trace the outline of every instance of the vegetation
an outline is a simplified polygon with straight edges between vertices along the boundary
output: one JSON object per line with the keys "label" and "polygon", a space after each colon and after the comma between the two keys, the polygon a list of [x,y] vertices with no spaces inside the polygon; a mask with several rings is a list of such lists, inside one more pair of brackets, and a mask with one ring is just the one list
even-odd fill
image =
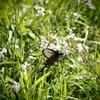
{"label": "vegetation", "polygon": [[[92,4],[88,4],[86,0],[0,0],[0,100],[100,100],[100,19],[99,21],[100,15],[100,5],[99,0],[92,0]],[[67,57],[59,62],[54,62],[54,64],[48,68],[46,66],[42,72],[42,69],[47,58],[42,54],[42,49],[49,48],[56,51],[63,53]]]}

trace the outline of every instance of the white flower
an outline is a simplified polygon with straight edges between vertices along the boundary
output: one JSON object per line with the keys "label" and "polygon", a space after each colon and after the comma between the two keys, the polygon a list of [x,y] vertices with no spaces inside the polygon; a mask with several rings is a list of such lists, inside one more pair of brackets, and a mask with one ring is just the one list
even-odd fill
{"label": "white flower", "polygon": [[48,47],[49,48],[54,50],[55,52],[57,50],[57,46],[51,43]]}
{"label": "white flower", "polygon": [[19,45],[15,44],[15,48],[18,49],[19,49]]}
{"label": "white flower", "polygon": [[39,7],[39,5],[35,5],[34,8],[37,10]]}
{"label": "white flower", "polygon": [[32,56],[29,56],[29,60],[33,60],[31,61],[36,60],[36,57]]}
{"label": "white flower", "polygon": [[78,0],[78,4],[83,3],[85,3],[89,0]]}
{"label": "white flower", "polygon": [[7,53],[7,49],[5,47],[2,49],[2,53]]}
{"label": "white flower", "polygon": [[44,12],[38,11],[36,15],[37,16],[44,16],[46,14]]}
{"label": "white flower", "polygon": [[87,54],[89,51],[89,47],[84,44],[83,43],[83,45],[85,49]]}
{"label": "white flower", "polygon": [[68,48],[68,43],[66,42],[66,38],[65,40],[60,43],[63,45],[63,46]]}
{"label": "white flower", "polygon": [[83,60],[81,56],[80,56],[77,58],[79,62],[83,62]]}
{"label": "white flower", "polygon": [[58,50],[60,50],[61,46],[61,39],[60,41],[57,37],[56,42],[57,51]]}
{"label": "white flower", "polygon": [[35,57],[31,56],[29,56],[29,59],[37,59]]}
{"label": "white flower", "polygon": [[4,74],[5,68],[3,66],[0,71],[1,72],[3,72]]}
{"label": "white flower", "polygon": [[33,51],[34,50],[30,50],[31,54]]}
{"label": "white flower", "polygon": [[78,16],[78,13],[77,12],[72,14],[75,16]]}
{"label": "white flower", "polygon": [[62,47],[62,51],[64,55],[64,56],[68,54],[68,50],[67,47]]}
{"label": "white flower", "polygon": [[58,40],[57,35],[49,34],[48,34],[49,37],[56,40],[57,38]]}
{"label": "white flower", "polygon": [[82,16],[77,12],[74,12],[73,14],[76,18],[77,16],[80,17]]}
{"label": "white flower", "polygon": [[70,39],[70,40],[74,39],[75,35],[76,34],[70,34],[66,36],[66,39]]}
{"label": "white flower", "polygon": [[93,5],[91,0],[88,0],[86,4],[89,8],[94,9],[95,9],[95,6]]}
{"label": "white flower", "polygon": [[44,8],[39,6],[40,5],[35,5],[34,7],[37,12],[36,16],[44,16],[45,15],[44,11],[46,10]]}
{"label": "white flower", "polygon": [[0,52],[0,59],[4,58],[4,53],[7,53],[7,49],[4,47]]}
{"label": "white flower", "polygon": [[13,82],[12,87],[14,91],[15,92],[20,90],[20,86],[18,82],[14,81],[14,84]]}
{"label": "white flower", "polygon": [[89,8],[94,9],[95,9],[95,7],[92,3],[92,0],[78,0],[78,4],[83,3],[85,3]]}
{"label": "white flower", "polygon": [[31,65],[27,62],[24,62],[24,64],[22,64],[23,69],[25,69],[29,66]]}
{"label": "white flower", "polygon": [[50,9],[48,12],[51,16],[52,12]]}
{"label": "white flower", "polygon": [[81,53],[83,52],[83,48],[81,43],[78,43],[77,47],[78,45],[78,52]]}
{"label": "white flower", "polygon": [[2,52],[0,52],[0,59],[4,58],[4,56]]}
{"label": "white flower", "polygon": [[43,41],[45,40],[41,40],[40,50],[41,48],[41,50],[46,49],[49,43],[49,41],[47,40]]}
{"label": "white flower", "polygon": [[46,49],[49,43],[49,41],[43,36],[39,37],[41,38],[40,50]]}
{"label": "white flower", "polygon": [[46,4],[50,1],[46,0]]}

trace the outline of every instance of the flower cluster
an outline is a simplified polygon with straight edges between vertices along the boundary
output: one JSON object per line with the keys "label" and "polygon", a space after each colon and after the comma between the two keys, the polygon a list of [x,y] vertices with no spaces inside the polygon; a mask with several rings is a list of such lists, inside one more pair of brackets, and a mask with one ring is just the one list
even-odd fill
{"label": "flower cluster", "polygon": [[[27,67],[30,66],[30,63],[26,62],[25,61],[23,65],[22,63],[22,68],[24,71],[24,75],[28,74],[27,73]],[[21,72],[21,74],[22,74],[22,73]]]}
{"label": "flower cluster", "polygon": [[81,53],[88,53],[89,47],[84,44],[79,43],[77,44],[78,50],[78,52]]}
{"label": "flower cluster", "polygon": [[[79,54],[80,53],[88,53],[89,47],[84,44],[80,43],[82,42],[86,39],[82,38],[84,39],[76,37],[75,34],[70,34],[63,38],[59,37],[57,37],[57,35],[48,34],[47,38],[46,38],[43,36],[41,36],[41,40],[40,49],[42,50],[47,48],[52,49],[55,51],[57,51],[61,52],[65,55],[67,55],[69,53],[75,53],[76,51],[74,50],[77,50]],[[82,62],[82,57],[81,59],[79,59],[81,58],[78,58],[79,62]]]}
{"label": "flower cluster", "polygon": [[42,50],[47,48],[52,49],[55,51],[60,51],[64,53],[66,55],[68,52],[67,48],[68,49],[67,45],[68,46],[67,42],[64,41],[57,37],[56,35],[48,34],[47,38],[48,36],[47,40],[45,37],[41,36],[41,40],[40,49]]}
{"label": "flower cluster", "polygon": [[0,55],[0,59],[4,58],[4,54],[8,53],[7,52],[7,49],[5,47],[1,50]]}
{"label": "flower cluster", "polygon": [[93,5],[91,0],[78,0],[78,4],[83,3],[84,3],[91,9],[95,9],[95,6]]}
{"label": "flower cluster", "polygon": [[36,16],[44,16],[45,14],[45,9],[44,8],[39,6],[40,5],[35,5],[34,7],[37,13],[36,12]]}
{"label": "flower cluster", "polygon": [[20,90],[20,86],[18,82],[14,81],[14,84],[13,82],[12,87],[14,91],[15,92]]}

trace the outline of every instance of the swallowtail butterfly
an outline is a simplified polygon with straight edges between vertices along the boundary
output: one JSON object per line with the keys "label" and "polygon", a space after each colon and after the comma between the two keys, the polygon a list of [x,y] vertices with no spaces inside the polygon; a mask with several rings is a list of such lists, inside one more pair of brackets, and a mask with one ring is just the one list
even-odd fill
{"label": "swallowtail butterfly", "polygon": [[52,49],[47,48],[42,50],[43,55],[47,58],[45,65],[45,66],[49,67],[55,63],[53,62],[59,61],[65,58],[65,55],[62,53],[57,52],[59,51],[55,51]]}

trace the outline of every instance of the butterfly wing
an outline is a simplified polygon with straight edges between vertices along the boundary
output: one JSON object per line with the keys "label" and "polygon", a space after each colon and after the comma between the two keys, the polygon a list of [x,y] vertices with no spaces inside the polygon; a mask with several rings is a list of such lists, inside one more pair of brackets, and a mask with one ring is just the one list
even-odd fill
{"label": "butterfly wing", "polygon": [[58,60],[57,58],[58,61],[63,60],[66,56],[62,53],[58,53]]}
{"label": "butterfly wing", "polygon": [[56,51],[55,51],[51,49],[47,49],[49,48],[42,50],[43,55],[47,58],[50,58],[51,56],[56,55]]}
{"label": "butterfly wing", "polygon": [[59,61],[64,59],[65,57],[63,53],[60,53],[56,52],[56,54],[51,56],[51,57],[46,60],[47,66],[52,66],[50,65],[54,64],[54,62]]}
{"label": "butterfly wing", "polygon": [[51,62],[51,66],[56,60],[57,62],[58,56],[59,55],[55,54],[53,55],[49,58],[47,60],[50,64]]}

